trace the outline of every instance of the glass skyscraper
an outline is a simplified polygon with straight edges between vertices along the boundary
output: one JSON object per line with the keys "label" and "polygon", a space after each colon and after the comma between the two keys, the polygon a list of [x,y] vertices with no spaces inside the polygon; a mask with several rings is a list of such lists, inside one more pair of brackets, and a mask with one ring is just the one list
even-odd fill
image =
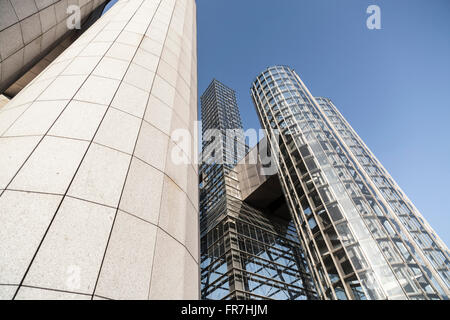
{"label": "glass skyscraper", "polygon": [[234,167],[238,161],[245,156],[246,148],[243,129],[235,92],[214,78],[200,99],[201,103],[202,131],[202,146],[201,163],[199,175],[203,182],[201,190],[203,190],[203,195],[200,200],[200,208],[201,214],[217,203],[225,193],[225,189],[224,176],[228,170]]}
{"label": "glass skyscraper", "polygon": [[[285,203],[281,193],[272,197],[275,201],[267,201],[262,207],[246,202],[251,196],[268,198],[261,189],[254,191],[257,187],[263,186],[266,180],[261,178],[250,188],[249,183],[252,169],[256,170],[256,165],[237,164],[245,156],[246,148],[241,121],[234,91],[214,79],[201,98],[201,105],[203,125],[203,159],[200,169],[201,290],[202,299],[313,299],[317,297],[314,283],[294,225],[287,209],[281,206],[277,200],[282,199],[281,204]],[[208,130],[216,130],[214,135]]]}
{"label": "glass skyscraper", "polygon": [[278,153],[277,163],[280,181],[308,261],[313,266],[312,271],[321,298],[328,299],[448,299],[450,290],[449,251],[422,216],[329,99],[313,97],[295,71],[285,66],[276,66],[267,69],[257,77],[251,88],[251,94],[260,119],[268,137],[280,143],[271,143],[272,151]]}
{"label": "glass skyscraper", "polygon": [[[235,91],[214,79],[201,97],[202,128],[203,140],[202,146],[204,151],[211,149],[216,153],[212,156],[222,163],[229,167],[233,167],[237,162],[245,156],[247,150],[245,144],[243,128],[239,110],[237,103]],[[221,137],[211,135],[211,130],[217,130]],[[211,154],[206,155],[211,157]]]}

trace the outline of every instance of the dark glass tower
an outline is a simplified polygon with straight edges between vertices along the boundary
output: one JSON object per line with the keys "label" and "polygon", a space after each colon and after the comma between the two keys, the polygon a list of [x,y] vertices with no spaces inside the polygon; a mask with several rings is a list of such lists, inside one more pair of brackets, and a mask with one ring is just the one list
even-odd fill
{"label": "dark glass tower", "polygon": [[262,205],[258,206],[246,200],[253,198],[269,198],[262,186],[277,183],[278,179],[275,175],[270,179],[260,179],[249,189],[249,176],[256,177],[250,172],[257,167],[237,164],[245,155],[247,148],[245,144],[241,121],[234,91],[214,79],[201,98],[201,104],[203,127],[203,159],[200,169],[201,270],[201,294],[203,299],[316,299],[315,285],[310,274],[310,267],[306,262],[295,228],[281,193],[271,196],[272,201],[267,201]]}
{"label": "dark glass tower", "polygon": [[201,163],[199,173],[201,182],[200,186],[202,193],[200,196],[200,214],[201,216],[221,199],[225,193],[225,182],[224,178],[228,170],[234,167],[238,161],[244,157],[247,149],[245,144],[243,128],[235,93],[235,91],[214,79],[200,98],[201,104],[202,130],[202,148]]}
{"label": "dark glass tower", "polygon": [[[201,97],[202,130],[203,138],[203,151],[213,149],[215,154],[212,155],[218,163],[224,164],[228,167],[232,168],[241,159],[246,155],[246,148],[242,123],[239,110],[237,103],[235,91],[214,79]],[[211,156],[211,153],[205,156]],[[221,136],[218,136],[219,132]]]}

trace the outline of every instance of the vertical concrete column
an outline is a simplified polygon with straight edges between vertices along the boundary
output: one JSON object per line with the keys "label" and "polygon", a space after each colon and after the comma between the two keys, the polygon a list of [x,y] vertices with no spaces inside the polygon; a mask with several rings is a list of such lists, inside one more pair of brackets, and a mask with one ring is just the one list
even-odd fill
{"label": "vertical concrete column", "polygon": [[[0,111],[0,299],[101,299],[195,299],[199,298],[198,245],[198,177],[193,158],[197,136],[193,123],[197,118],[196,13],[195,0],[119,0],[112,8]],[[189,139],[175,139],[173,132],[188,132]]]}

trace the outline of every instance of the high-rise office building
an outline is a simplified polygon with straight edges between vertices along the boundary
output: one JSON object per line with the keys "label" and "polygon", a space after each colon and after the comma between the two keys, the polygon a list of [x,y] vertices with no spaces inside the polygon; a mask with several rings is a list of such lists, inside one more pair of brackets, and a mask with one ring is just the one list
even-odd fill
{"label": "high-rise office building", "polygon": [[[213,149],[216,154],[212,156],[227,167],[232,167],[245,156],[247,150],[245,142],[242,123],[236,97],[235,91],[214,79],[201,97],[202,129],[203,138],[202,146],[205,153],[209,149]],[[216,130],[221,136],[220,138],[211,133],[211,130]],[[205,156],[211,156],[211,154],[205,154]]]}
{"label": "high-rise office building", "polygon": [[[251,163],[248,159],[258,159],[258,148],[256,148],[243,159],[246,148],[243,138],[242,126],[234,91],[214,79],[201,99],[202,105],[203,135],[203,160],[200,169],[201,263],[201,295],[203,299],[313,299],[317,297],[313,281],[293,223],[279,187],[277,176],[267,177],[260,174],[261,162]],[[208,133],[212,129],[217,129],[214,135]]]}
{"label": "high-rise office building", "polygon": [[242,123],[236,97],[235,91],[215,79],[214,78],[208,87],[200,98],[201,104],[202,132],[202,149],[200,171],[200,176],[204,177],[202,186],[203,194],[200,200],[200,215],[214,205],[220,200],[225,191],[224,175],[232,168],[244,157],[247,149],[245,142]]}
{"label": "high-rise office building", "polygon": [[[0,110],[0,299],[199,299],[198,170],[191,160],[192,151],[173,137],[172,133],[181,129],[197,140],[193,124],[197,119],[196,7],[194,0],[120,0],[55,59]],[[68,1],[0,1],[0,27],[6,23],[4,5],[15,4],[17,13],[26,11],[40,17],[35,4],[64,3]],[[10,41],[21,39],[26,28],[22,28]],[[50,5],[49,17],[57,10]],[[79,1],[85,3],[98,3],[102,1]],[[11,63],[7,67],[24,66]],[[6,66],[2,63],[2,73]]]}
{"label": "high-rise office building", "polygon": [[313,267],[312,271],[321,297],[328,299],[448,299],[450,291],[449,254],[448,249],[391,177],[329,99],[313,97],[297,74],[287,66],[276,66],[267,69],[258,76],[251,88],[251,94],[260,119],[268,137],[278,143],[271,143],[272,151],[280,155],[276,159],[279,172],[279,178],[307,258]]}

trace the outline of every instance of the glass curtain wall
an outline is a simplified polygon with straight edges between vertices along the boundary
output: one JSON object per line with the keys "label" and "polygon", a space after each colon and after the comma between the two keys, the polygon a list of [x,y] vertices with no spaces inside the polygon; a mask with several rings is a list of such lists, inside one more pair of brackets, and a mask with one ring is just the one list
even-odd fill
{"label": "glass curtain wall", "polygon": [[[260,74],[252,85],[251,94],[262,124],[271,140],[273,150],[279,151],[278,168],[281,182],[302,243],[314,268],[313,273],[319,284],[321,297],[328,299],[447,299],[449,292],[449,270],[448,249],[437,236],[337,110],[329,99],[313,97],[296,73],[287,66],[274,66]],[[280,143],[274,144],[275,138]]]}

